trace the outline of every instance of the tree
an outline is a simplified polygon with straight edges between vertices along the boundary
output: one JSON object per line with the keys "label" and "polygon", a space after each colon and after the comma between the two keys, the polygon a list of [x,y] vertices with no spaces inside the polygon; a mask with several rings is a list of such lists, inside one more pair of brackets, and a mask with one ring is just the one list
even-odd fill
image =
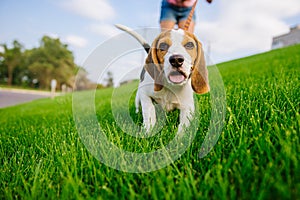
{"label": "tree", "polygon": [[111,71],[109,71],[107,72],[107,76],[106,83],[107,81],[106,87],[113,87],[114,85],[113,75]]}
{"label": "tree", "polygon": [[[56,79],[58,88],[63,85],[73,88],[76,73],[79,68],[74,62],[73,53],[69,50],[67,45],[62,43],[58,38],[52,38],[45,35],[40,41],[39,47],[23,51],[23,47],[17,40],[13,41],[11,49],[5,44],[0,45],[0,82],[4,82],[10,85],[14,84],[18,85],[40,87],[38,88],[49,89],[51,80]],[[88,83],[88,80],[85,80],[86,73],[81,74],[81,79]],[[86,85],[93,85],[91,83]]]}
{"label": "tree", "polygon": [[2,46],[4,51],[2,52],[0,52],[0,57],[2,61],[1,64],[5,69],[1,70],[2,72],[7,74],[7,83],[8,85],[12,85],[13,81],[14,69],[15,71],[16,67],[22,63],[22,52],[23,46],[16,40],[13,41],[13,46],[14,47],[10,48],[5,44],[0,45]]}
{"label": "tree", "polygon": [[28,69],[30,73],[30,77],[33,79],[37,79],[40,87],[46,89],[50,87],[50,82],[53,78],[57,80],[57,86],[64,84],[71,86],[73,85],[72,81],[74,78],[77,67],[74,62],[73,54],[68,49],[66,44],[62,44],[59,39],[55,39],[47,36],[44,36],[41,40],[40,47],[32,49],[27,51],[28,56],[27,61]]}
{"label": "tree", "polygon": [[79,67],[79,69],[76,76],[76,80],[74,81],[76,81],[74,86],[77,91],[82,90],[90,89],[94,89],[98,86],[96,84],[91,82],[87,77],[88,73],[84,68]]}

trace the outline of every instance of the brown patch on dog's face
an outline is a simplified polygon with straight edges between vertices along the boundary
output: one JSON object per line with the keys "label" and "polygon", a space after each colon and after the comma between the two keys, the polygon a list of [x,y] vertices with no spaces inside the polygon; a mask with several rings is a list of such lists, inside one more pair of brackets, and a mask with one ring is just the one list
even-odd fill
{"label": "brown patch on dog's face", "polygon": [[163,64],[164,62],[164,58],[166,54],[167,53],[169,48],[172,44],[172,42],[170,38],[170,31],[166,31],[166,32],[161,33],[157,42],[156,47],[156,52],[159,63]]}
{"label": "brown patch on dog's face", "polygon": [[197,39],[195,35],[190,33],[185,33],[188,35],[191,37],[192,37],[195,42],[196,46],[195,47],[196,56],[192,57],[195,58],[194,64],[191,77],[192,82],[192,87],[195,92],[199,94],[203,94],[209,92],[210,88],[209,85],[208,76],[208,72],[206,66],[206,64],[201,42]]}
{"label": "brown patch on dog's face", "polygon": [[163,71],[164,55],[167,53],[169,45],[171,41],[168,36],[170,35],[170,31],[165,31],[167,32],[163,32],[153,41],[152,46],[147,58],[146,61],[144,68],[150,75],[154,80],[154,90],[157,91],[161,90],[163,87]]}
{"label": "brown patch on dog's face", "polygon": [[[182,46],[184,46],[186,50],[193,60],[189,61],[192,63],[195,63],[198,53],[198,50],[196,49],[200,48],[202,47],[200,43],[197,43],[197,40],[195,40],[195,36],[191,33],[187,32],[185,32],[185,34],[184,38],[182,42]],[[200,44],[200,47],[199,46]]]}

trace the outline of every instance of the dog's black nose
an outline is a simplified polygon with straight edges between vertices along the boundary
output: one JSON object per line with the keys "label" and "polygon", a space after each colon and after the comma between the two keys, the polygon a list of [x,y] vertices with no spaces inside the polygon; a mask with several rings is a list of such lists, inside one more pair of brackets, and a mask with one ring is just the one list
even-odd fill
{"label": "dog's black nose", "polygon": [[169,59],[170,64],[174,67],[178,68],[182,66],[184,62],[184,57],[182,55],[178,54],[174,55],[172,55]]}

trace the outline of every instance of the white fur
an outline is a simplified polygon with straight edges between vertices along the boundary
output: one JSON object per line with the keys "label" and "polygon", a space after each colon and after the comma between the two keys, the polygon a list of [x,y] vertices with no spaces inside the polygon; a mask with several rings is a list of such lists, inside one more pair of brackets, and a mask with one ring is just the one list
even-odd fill
{"label": "white fur", "polygon": [[[172,30],[171,35],[172,44],[168,50],[168,53],[165,55],[164,70],[166,78],[166,80],[170,83],[171,83],[168,78],[169,73],[172,71],[172,68],[169,62],[169,58],[173,55],[176,54],[180,54],[184,56],[185,60],[184,59],[183,70],[187,76],[188,74],[189,76],[192,65],[191,62],[191,57],[186,50],[182,44],[182,42],[184,35],[184,31],[180,29],[176,30]],[[181,85],[186,84],[186,82],[188,79],[185,80],[185,81],[180,84]]]}

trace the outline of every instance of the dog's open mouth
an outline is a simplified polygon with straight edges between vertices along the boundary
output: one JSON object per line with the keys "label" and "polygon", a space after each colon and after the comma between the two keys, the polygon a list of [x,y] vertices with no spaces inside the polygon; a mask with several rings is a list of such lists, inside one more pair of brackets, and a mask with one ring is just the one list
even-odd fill
{"label": "dog's open mouth", "polygon": [[172,83],[179,84],[183,82],[184,80],[185,82],[186,76],[183,72],[175,71],[173,73],[172,71],[169,75],[169,79]]}

